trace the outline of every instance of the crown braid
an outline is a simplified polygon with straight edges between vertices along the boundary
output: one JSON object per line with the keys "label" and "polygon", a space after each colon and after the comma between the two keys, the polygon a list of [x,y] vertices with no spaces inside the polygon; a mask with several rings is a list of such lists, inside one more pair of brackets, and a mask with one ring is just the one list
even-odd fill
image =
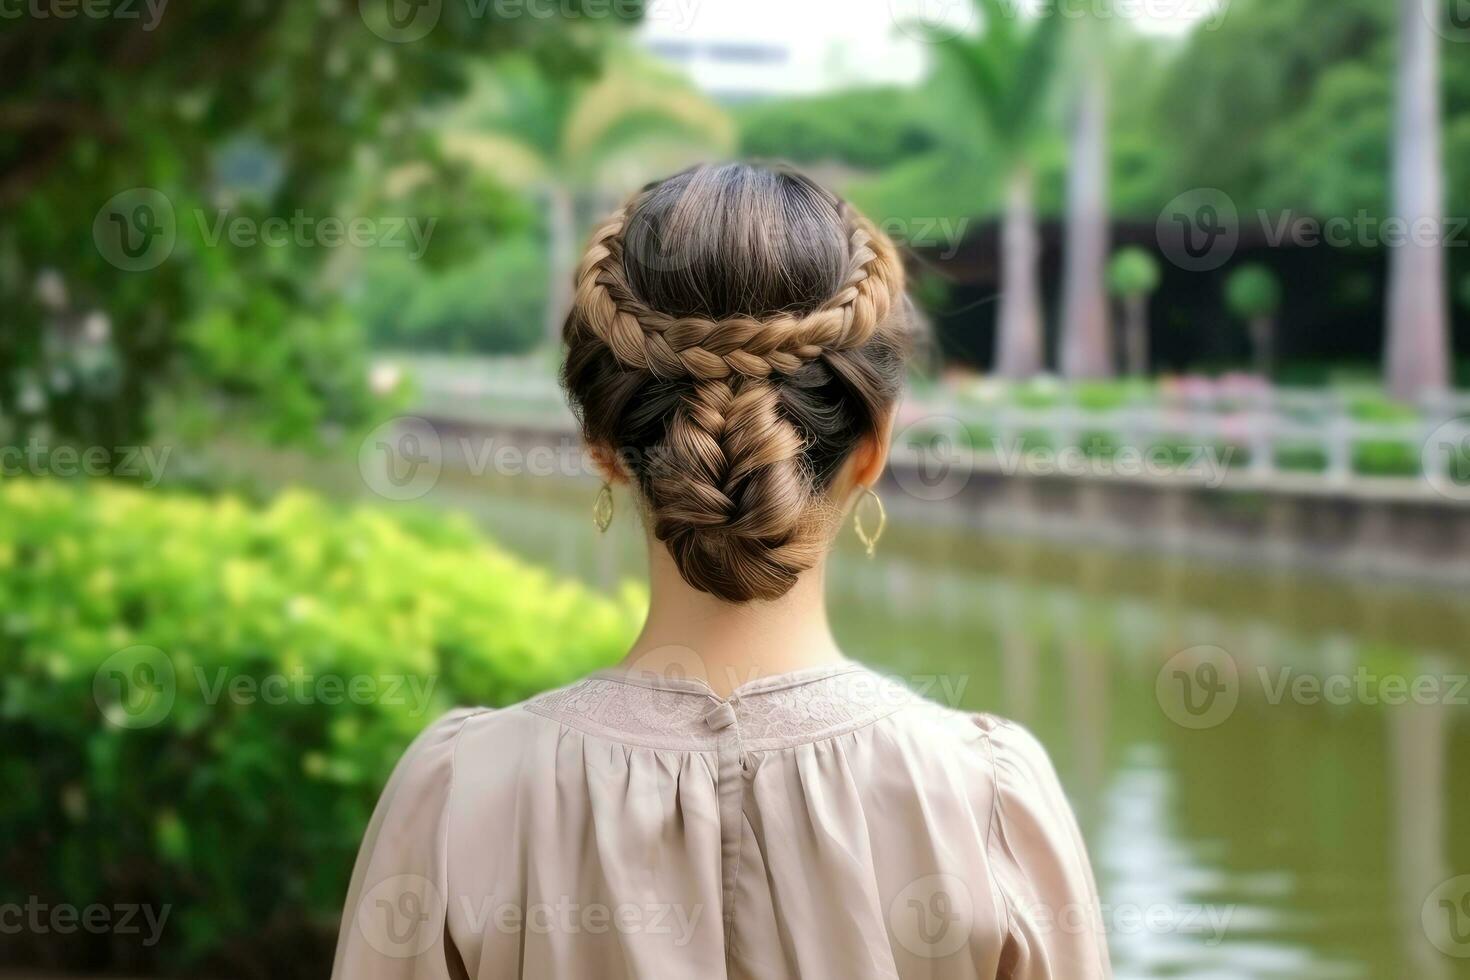
{"label": "crown braid", "polygon": [[[588,442],[616,450],[641,491],[649,527],[690,585],[730,602],[776,599],[825,553],[831,513],[826,490],[855,445],[878,429],[900,390],[908,340],[903,317],[894,315],[903,295],[903,269],[892,243],[862,215],[799,175],[736,164],[690,170],[636,195],[597,229],[576,273],[575,302],[565,330],[568,352],[562,378]],[[666,230],[674,264],[635,264],[641,222]]]}
{"label": "crown braid", "polygon": [[624,238],[629,213],[635,213],[643,195],[637,195],[612,215],[596,230],[576,273],[575,306],[586,324],[626,368],[648,371],[660,379],[718,379],[739,376],[758,378],[793,372],[824,353],[862,347],[891,312],[895,298],[903,293],[903,269],[893,244],[853,207],[842,207],[849,232],[849,261],[843,288],[817,309],[803,316],[781,314],[764,319],[738,315],[717,320],[702,316],[674,317],[649,308],[632,294],[625,269]]}

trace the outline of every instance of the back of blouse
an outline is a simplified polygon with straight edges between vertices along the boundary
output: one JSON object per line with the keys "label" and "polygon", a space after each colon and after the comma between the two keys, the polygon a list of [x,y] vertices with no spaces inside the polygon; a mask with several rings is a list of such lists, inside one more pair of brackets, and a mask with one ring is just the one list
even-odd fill
{"label": "back of blouse", "polygon": [[348,895],[333,976],[342,980],[482,978],[729,978],[733,980],[913,978],[1097,978],[1111,975],[1095,889],[1082,840],[1051,765],[1039,744],[1014,723],[945,709],[856,664],[756,680],[722,700],[701,682],[603,673],[507,709],[454,711],[429,728],[406,753],[383,794],[362,847]]}

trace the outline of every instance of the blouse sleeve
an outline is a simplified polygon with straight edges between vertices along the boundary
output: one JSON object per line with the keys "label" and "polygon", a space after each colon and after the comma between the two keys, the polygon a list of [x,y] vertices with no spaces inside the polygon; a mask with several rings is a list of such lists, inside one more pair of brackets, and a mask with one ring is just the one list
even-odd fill
{"label": "blouse sleeve", "polygon": [[1096,886],[1082,837],[1053,766],[1041,744],[1023,727],[982,715],[975,721],[988,735],[996,780],[994,809],[987,846],[1007,917],[1007,933],[998,975],[1006,980],[1104,980],[1112,976]]}
{"label": "blouse sleeve", "polygon": [[451,712],[424,731],[404,754],[383,791],[360,848],[344,908],[332,975],[335,980],[458,980],[465,972],[447,931],[447,821],[452,788],[456,737],[474,710],[464,709]]}

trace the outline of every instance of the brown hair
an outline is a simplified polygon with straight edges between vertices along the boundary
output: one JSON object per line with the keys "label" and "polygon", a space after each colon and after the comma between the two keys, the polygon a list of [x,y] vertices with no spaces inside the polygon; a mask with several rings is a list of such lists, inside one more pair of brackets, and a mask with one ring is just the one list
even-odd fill
{"label": "brown hair", "polygon": [[862,438],[876,432],[900,393],[909,346],[902,266],[892,243],[861,214],[807,178],[787,169],[728,164],[697,167],[645,188],[597,229],[577,272],[575,304],[564,329],[568,352],[561,378],[588,443],[615,450],[639,487],[655,537],[664,542],[688,584],[730,602],[777,598],[822,557],[830,527],[829,489],[842,464]]}

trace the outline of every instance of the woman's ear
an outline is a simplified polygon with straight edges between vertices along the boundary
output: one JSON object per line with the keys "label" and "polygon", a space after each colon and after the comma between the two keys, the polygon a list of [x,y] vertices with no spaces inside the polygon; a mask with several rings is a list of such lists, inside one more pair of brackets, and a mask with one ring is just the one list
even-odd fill
{"label": "woman's ear", "polygon": [[853,453],[852,475],[855,487],[866,488],[874,486],[880,479],[888,461],[889,451],[897,410],[896,406],[881,419],[877,429],[859,442]]}
{"label": "woman's ear", "polygon": [[628,482],[629,476],[617,453],[605,446],[590,444],[585,448],[595,470],[605,482],[616,485]]}

